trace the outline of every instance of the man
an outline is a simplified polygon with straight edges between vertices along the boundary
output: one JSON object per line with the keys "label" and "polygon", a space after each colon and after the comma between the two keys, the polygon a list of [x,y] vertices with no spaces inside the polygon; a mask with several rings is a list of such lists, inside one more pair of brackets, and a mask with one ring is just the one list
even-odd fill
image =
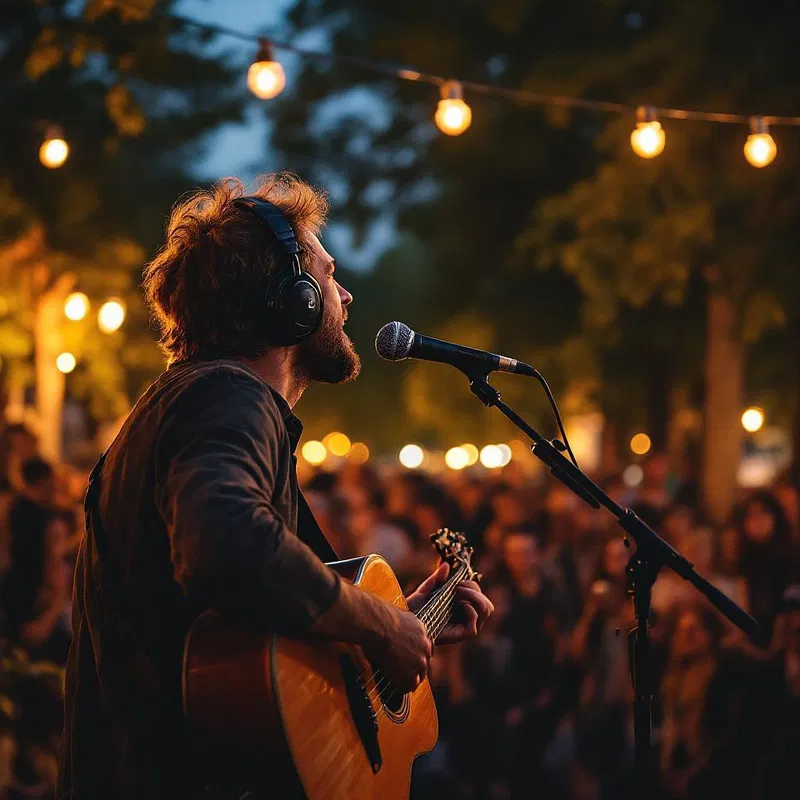
{"label": "man", "polygon": [[[206,797],[206,785],[215,784],[218,796],[240,796],[246,783],[234,768],[211,775],[210,762],[222,760],[219,751],[204,759],[182,713],[180,683],[183,640],[194,617],[210,606],[259,629],[299,637],[311,635],[358,644],[398,687],[411,692],[426,675],[432,647],[421,621],[343,582],[319,559],[332,553],[298,493],[293,454],[303,427],[291,410],[311,382],[342,383],[356,378],[361,362],[343,328],[353,297],[334,279],[334,262],[317,237],[327,209],[324,197],[297,178],[283,174],[267,178],[248,199],[238,181],[227,180],[177,206],[171,217],[165,246],[145,272],[144,291],[159,328],[169,367],[141,398],[94,473],[87,496],[87,532],[76,566],[72,647],[66,679],[66,719],[57,797],[127,800]],[[445,644],[474,636],[493,608],[473,582],[459,589],[463,617],[437,640]],[[417,608],[447,573],[443,565],[408,600]],[[298,265],[289,249],[295,234],[301,248]],[[269,796],[282,796],[274,786]]]}

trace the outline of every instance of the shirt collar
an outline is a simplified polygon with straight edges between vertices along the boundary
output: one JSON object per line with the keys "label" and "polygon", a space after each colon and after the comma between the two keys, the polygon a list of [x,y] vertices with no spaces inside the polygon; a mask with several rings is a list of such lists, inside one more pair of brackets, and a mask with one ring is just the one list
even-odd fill
{"label": "shirt collar", "polygon": [[280,411],[289,436],[292,452],[295,451],[303,432],[303,425],[301,421],[293,412],[285,398],[271,386],[267,382],[267,386],[273,397]]}

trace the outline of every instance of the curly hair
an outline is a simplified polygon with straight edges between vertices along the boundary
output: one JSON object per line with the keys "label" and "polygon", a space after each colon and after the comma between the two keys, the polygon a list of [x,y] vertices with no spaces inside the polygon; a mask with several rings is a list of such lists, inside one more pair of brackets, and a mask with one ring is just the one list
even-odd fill
{"label": "curly hair", "polygon": [[256,196],[274,203],[285,215],[296,232],[303,251],[301,258],[307,268],[308,236],[319,233],[327,216],[328,202],[325,194],[292,174],[283,172],[260,177],[255,191],[247,192],[242,182],[234,178],[222,179],[209,189],[196,192],[173,208],[168,225],[165,244],[144,270],[143,286],[146,303],[160,331],[160,344],[169,364],[206,354],[255,358],[263,355],[269,345],[264,300],[270,275],[277,266],[279,253],[268,229],[255,215],[233,203],[242,196]]}

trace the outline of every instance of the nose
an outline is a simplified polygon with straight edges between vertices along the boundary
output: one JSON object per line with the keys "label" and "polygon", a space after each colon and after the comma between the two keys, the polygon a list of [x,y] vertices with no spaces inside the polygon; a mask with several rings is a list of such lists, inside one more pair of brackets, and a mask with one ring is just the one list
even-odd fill
{"label": "nose", "polygon": [[346,307],[350,305],[353,301],[353,297],[351,293],[345,289],[342,285],[337,282],[337,287],[339,294],[342,306]]}

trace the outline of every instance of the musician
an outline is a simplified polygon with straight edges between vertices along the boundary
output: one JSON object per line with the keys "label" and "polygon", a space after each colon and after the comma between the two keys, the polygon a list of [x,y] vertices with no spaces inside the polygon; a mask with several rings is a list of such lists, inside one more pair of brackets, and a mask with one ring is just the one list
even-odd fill
{"label": "musician", "polygon": [[[65,724],[56,797],[77,800],[153,800],[179,798],[261,796],[237,771],[221,775],[210,767],[219,751],[205,758],[183,714],[180,683],[182,648],[190,623],[205,609],[214,608],[257,629],[295,637],[318,636],[361,645],[369,657],[401,690],[412,691],[426,675],[433,647],[420,620],[343,581],[322,562],[335,557],[298,491],[294,452],[303,427],[291,410],[312,382],[344,383],[357,377],[361,363],[344,328],[353,298],[336,280],[335,263],[318,238],[327,210],[325,196],[294,176],[281,174],[265,177],[247,198],[241,183],[231,178],[178,204],[171,215],[165,245],[144,272],[144,289],[169,366],[141,397],[94,473],[86,496],[87,530],[77,559],[73,604],[73,640],[66,673]],[[463,615],[436,640],[439,645],[475,636],[493,608],[474,581],[458,586]],[[407,601],[416,609],[448,574],[444,564]],[[295,236],[301,252],[290,253]]]}

